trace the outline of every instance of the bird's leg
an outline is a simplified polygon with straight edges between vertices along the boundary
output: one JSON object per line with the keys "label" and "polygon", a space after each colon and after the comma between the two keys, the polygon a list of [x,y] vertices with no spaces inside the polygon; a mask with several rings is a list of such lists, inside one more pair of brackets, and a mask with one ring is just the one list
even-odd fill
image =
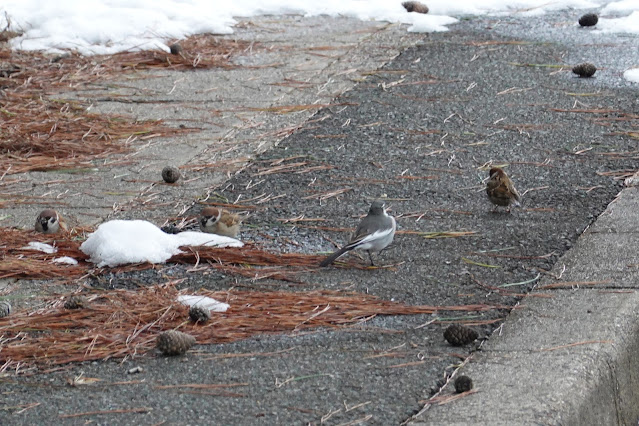
{"label": "bird's leg", "polygon": [[369,250],[368,252],[371,264],[371,266],[375,266],[373,260],[371,251]]}

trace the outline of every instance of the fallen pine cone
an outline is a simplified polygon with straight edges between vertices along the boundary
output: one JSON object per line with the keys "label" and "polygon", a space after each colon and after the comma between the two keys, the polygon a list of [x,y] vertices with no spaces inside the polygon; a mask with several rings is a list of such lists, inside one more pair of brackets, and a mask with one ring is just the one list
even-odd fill
{"label": "fallen pine cone", "polygon": [[182,46],[178,43],[174,43],[169,46],[170,52],[170,53],[174,55],[178,55],[182,53],[183,50]]}
{"label": "fallen pine cone", "polygon": [[78,295],[73,295],[66,300],[64,304],[64,308],[67,309],[71,310],[76,309],[81,309],[85,307],[85,301],[83,297]]}
{"label": "fallen pine cone", "polygon": [[171,184],[176,182],[180,179],[181,175],[180,170],[173,166],[167,166],[165,167],[164,167],[161,173],[163,180],[167,183],[171,183]]}
{"label": "fallen pine cone", "polygon": [[445,340],[454,346],[462,346],[468,344],[472,342],[478,338],[478,333],[474,330],[470,328],[457,324],[453,324],[446,328],[443,335],[444,335]]}
{"label": "fallen pine cone", "polygon": [[177,234],[183,231],[182,230],[182,229],[172,224],[168,224],[168,225],[163,226],[160,228],[164,233],[171,234]]}
{"label": "fallen pine cone", "polygon": [[195,344],[196,340],[193,336],[176,330],[170,330],[160,333],[156,340],[156,347],[165,355],[169,356],[182,355],[185,353]]}
{"label": "fallen pine cone", "polygon": [[467,376],[463,375],[457,377],[454,383],[455,389],[457,393],[460,393],[469,391],[473,388],[473,384],[472,379]]}
{"label": "fallen pine cone", "polygon": [[408,12],[414,12],[419,13],[426,14],[429,12],[429,8],[424,4],[420,2],[416,1],[407,1],[402,3],[402,5],[407,11]]}
{"label": "fallen pine cone", "polygon": [[594,75],[597,69],[596,68],[593,64],[589,63],[582,63],[573,67],[572,72],[580,77],[586,78],[591,77]]}
{"label": "fallen pine cone", "polygon": [[593,13],[587,13],[582,16],[578,21],[580,25],[584,27],[597,25],[596,24],[598,23],[598,18],[597,14]]}
{"label": "fallen pine cone", "polygon": [[190,307],[189,312],[189,316],[192,321],[198,323],[196,322],[206,323],[210,318],[210,310],[201,306],[195,305]]}
{"label": "fallen pine cone", "polygon": [[11,312],[12,308],[9,302],[7,301],[0,301],[0,318],[8,316]]}

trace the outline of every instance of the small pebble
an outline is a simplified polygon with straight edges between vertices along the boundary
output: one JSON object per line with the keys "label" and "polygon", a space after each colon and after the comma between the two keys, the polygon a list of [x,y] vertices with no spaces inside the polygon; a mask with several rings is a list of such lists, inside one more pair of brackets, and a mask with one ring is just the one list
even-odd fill
{"label": "small pebble", "polygon": [[137,366],[133,368],[132,368],[127,371],[128,374],[134,374],[141,373],[144,371],[142,367],[138,366]]}

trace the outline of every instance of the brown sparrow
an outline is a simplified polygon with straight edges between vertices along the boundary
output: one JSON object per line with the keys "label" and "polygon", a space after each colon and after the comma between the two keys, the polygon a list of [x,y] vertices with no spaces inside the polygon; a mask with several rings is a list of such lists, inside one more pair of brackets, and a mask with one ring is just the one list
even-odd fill
{"label": "brown sparrow", "polygon": [[51,209],[44,209],[38,216],[35,223],[35,231],[46,234],[53,234],[59,232],[60,229],[66,230],[66,226],[59,215],[55,210]]}
{"label": "brown sparrow", "polygon": [[493,204],[495,204],[495,210],[500,206],[507,207],[507,211],[510,212],[510,205],[520,206],[520,200],[521,198],[512,181],[502,169],[498,167],[492,167],[489,172],[489,178],[487,184],[486,190],[488,197]]}
{"label": "brown sparrow", "polygon": [[232,213],[226,210],[220,209],[213,207],[206,207],[201,210],[199,221],[200,228],[202,232],[215,234],[234,238],[239,234],[240,226],[244,218],[237,214]]}

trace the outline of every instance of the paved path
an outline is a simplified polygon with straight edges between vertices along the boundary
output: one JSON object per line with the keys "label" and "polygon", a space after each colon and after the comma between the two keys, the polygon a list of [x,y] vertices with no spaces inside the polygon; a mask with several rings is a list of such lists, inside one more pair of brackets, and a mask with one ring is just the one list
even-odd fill
{"label": "paved path", "polygon": [[[64,414],[148,407],[146,414],[96,414],[86,418],[107,424],[157,423],[219,424],[397,424],[408,421],[436,424],[585,424],[598,415],[596,424],[626,424],[638,418],[634,408],[635,298],[635,244],[636,188],[624,189],[609,171],[637,169],[632,138],[620,133],[637,122],[628,114],[636,110],[636,89],[623,83],[615,56],[598,56],[606,67],[595,80],[576,80],[565,70],[542,66],[574,62],[602,51],[595,34],[580,33],[586,40],[549,44],[548,40],[577,31],[568,12],[533,22],[538,32],[525,31],[530,21],[515,17],[466,21],[447,34],[413,35],[398,26],[340,18],[262,17],[241,24],[235,36],[261,43],[238,60],[243,68],[179,73],[161,72],[68,95],[94,98],[97,112],[126,111],[142,119],[171,119],[175,124],[202,125],[203,131],[141,146],[126,167],[102,167],[87,181],[56,182],[56,173],[29,173],[21,190],[67,202],[62,211],[84,225],[110,218],[147,218],[160,225],[169,217],[196,214],[202,199],[252,200],[258,207],[241,238],[280,250],[313,253],[330,250],[346,239],[345,233],[315,228],[352,228],[372,197],[386,196],[402,230],[392,248],[381,255],[383,269],[332,268],[301,276],[302,284],[243,279],[210,272],[194,274],[176,265],[141,273],[109,274],[81,284],[104,288],[129,288],[183,278],[182,287],[226,290],[232,287],[260,291],[351,290],[405,303],[447,306],[486,304],[503,307],[483,312],[441,312],[435,315],[381,316],[342,331],[314,331],[201,347],[181,358],[146,357],[132,361],[76,364],[66,370],[33,376],[3,378],[6,406],[41,403],[26,411],[2,407],[0,421],[36,425],[52,418],[71,423],[78,418],[57,418]],[[525,199],[524,208],[511,214],[492,214],[482,192],[483,164],[506,162]],[[470,322],[487,342],[453,349],[440,336],[448,321]],[[429,404],[432,394],[450,395],[451,385],[439,390],[449,374],[470,374],[478,392],[442,406]],[[162,389],[160,385],[243,383],[238,393],[214,396]],[[308,173],[264,174],[264,170],[298,156],[321,168]],[[169,162],[189,167],[186,180],[176,187],[159,184],[159,170]],[[18,206],[2,224],[28,227],[37,208]],[[304,104],[330,105],[322,109],[280,114],[268,108]],[[70,387],[67,380],[80,374],[103,380],[96,386]],[[425,239],[438,231],[476,232],[477,237]],[[137,364],[144,367],[139,384],[108,385],[132,379],[126,372]],[[302,216],[317,221],[293,226],[281,221]],[[628,47],[637,41],[611,38],[603,41]],[[614,110],[608,113],[569,112],[573,109]],[[127,102],[98,101],[125,94]],[[520,298],[535,285],[532,296]]]}

